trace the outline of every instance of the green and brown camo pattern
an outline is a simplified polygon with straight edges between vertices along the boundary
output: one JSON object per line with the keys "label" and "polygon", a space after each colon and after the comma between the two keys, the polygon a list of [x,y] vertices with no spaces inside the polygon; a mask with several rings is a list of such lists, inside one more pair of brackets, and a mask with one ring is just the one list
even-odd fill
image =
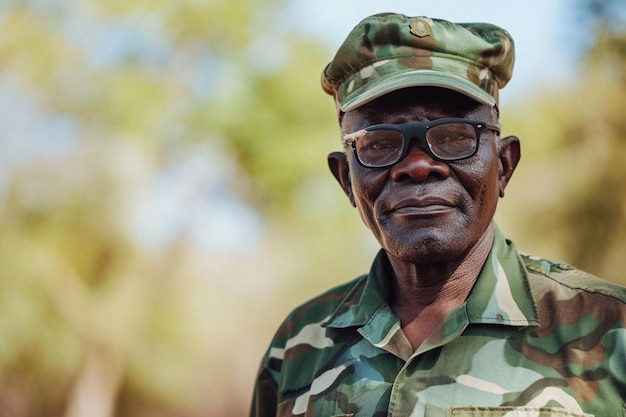
{"label": "green and brown camo pattern", "polygon": [[466,304],[448,317],[443,325],[414,353],[404,337],[397,319],[386,303],[388,264],[383,252],[379,253],[369,274],[333,289],[297,308],[280,327],[262,362],[250,415],[254,417],[286,416],[501,417],[595,416],[600,417],[625,417],[626,411],[626,290],[568,266],[517,253],[514,246],[497,230],[493,249]]}
{"label": "green and brown camo pattern", "polygon": [[425,17],[409,17],[400,14],[386,13],[368,17],[359,23],[350,33],[322,74],[322,87],[329,94],[333,95],[341,110],[348,111],[387,92],[403,87],[424,85],[439,86],[456,90],[489,105],[497,104],[500,89],[506,85],[512,76],[514,61],[514,43],[508,32],[497,26],[485,23],[456,23]]}

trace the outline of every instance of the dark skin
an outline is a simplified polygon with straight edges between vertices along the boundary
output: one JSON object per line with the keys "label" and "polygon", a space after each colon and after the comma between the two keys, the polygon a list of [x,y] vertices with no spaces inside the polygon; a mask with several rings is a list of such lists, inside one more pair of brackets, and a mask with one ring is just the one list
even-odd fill
{"label": "dark skin", "polygon": [[[488,255],[493,239],[493,220],[498,200],[502,196],[520,158],[520,145],[517,137],[511,136],[501,139],[493,131],[482,131],[478,153],[467,159],[447,163],[435,160],[416,143],[412,143],[406,158],[389,168],[367,168],[358,164],[352,150],[331,153],[328,158],[330,169],[353,205],[387,254],[395,276],[392,284],[390,306],[400,319],[405,334],[415,350],[437,328],[449,313],[464,303]],[[401,90],[388,94],[343,115],[341,122],[342,133],[350,133],[375,124],[432,120],[447,117],[457,117],[493,123],[499,123],[496,110],[450,90],[421,87]]]}

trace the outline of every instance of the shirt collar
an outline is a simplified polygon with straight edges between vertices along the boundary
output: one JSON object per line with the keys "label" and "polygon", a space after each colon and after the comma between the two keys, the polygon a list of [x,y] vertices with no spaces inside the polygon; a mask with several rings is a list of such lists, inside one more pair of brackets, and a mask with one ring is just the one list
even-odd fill
{"label": "shirt collar", "polygon": [[362,277],[348,294],[333,314],[326,323],[327,327],[341,328],[358,326],[362,326],[369,322],[375,312],[386,306],[389,294],[389,280],[393,273],[386,254],[383,250],[380,250],[375,258],[368,274]]}
{"label": "shirt collar", "polygon": [[505,238],[499,228],[495,226],[495,236],[491,252],[466,303],[468,318],[471,323],[500,324],[515,326],[525,326],[538,325],[539,321],[535,303],[528,283],[527,272],[523,263],[519,257],[518,252],[513,243]]}
{"label": "shirt collar", "polygon": [[[513,243],[505,238],[496,225],[492,248],[474,287],[466,303],[467,315],[470,323],[501,324],[515,326],[538,325],[538,317],[535,304],[528,283],[526,270]],[[359,280],[325,324],[327,327],[336,328],[359,327],[366,326],[374,317],[382,317],[377,312],[390,309],[387,304],[389,293],[389,279],[393,275],[386,253],[382,249],[375,258],[369,273]],[[397,323],[393,320],[377,320],[377,330],[382,335],[387,334]]]}

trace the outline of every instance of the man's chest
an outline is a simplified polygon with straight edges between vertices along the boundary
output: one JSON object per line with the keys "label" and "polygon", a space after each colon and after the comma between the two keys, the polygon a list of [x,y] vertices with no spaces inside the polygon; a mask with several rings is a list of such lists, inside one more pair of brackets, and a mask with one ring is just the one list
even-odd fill
{"label": "man's chest", "polygon": [[[583,409],[602,407],[607,411],[597,416],[617,415],[618,402],[609,391],[605,399],[598,388],[606,382],[581,367],[574,373],[575,366],[570,366],[558,355],[552,355],[552,359],[529,348],[527,341],[514,330],[501,330],[514,333],[507,335],[492,326],[488,331],[472,329],[445,345],[413,356],[406,361],[363,339],[343,347],[338,343],[336,352],[325,357],[323,367],[307,382],[297,387],[282,386],[282,397],[278,407],[278,416],[324,416],[465,417],[584,416]],[[288,372],[298,372],[288,368]]]}

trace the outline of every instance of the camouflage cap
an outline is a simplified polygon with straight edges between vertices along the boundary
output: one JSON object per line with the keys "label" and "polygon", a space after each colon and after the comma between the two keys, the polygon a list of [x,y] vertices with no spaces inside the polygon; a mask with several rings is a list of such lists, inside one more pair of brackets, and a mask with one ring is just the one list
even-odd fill
{"label": "camouflage cap", "polygon": [[353,29],[323,72],[321,81],[324,91],[334,96],[339,111],[349,111],[392,91],[413,86],[435,86],[454,90],[490,106],[498,105],[500,89],[511,79],[514,61],[514,43],[508,32],[494,25],[485,23],[456,23],[425,17],[409,17],[400,14],[384,13],[365,18]]}

